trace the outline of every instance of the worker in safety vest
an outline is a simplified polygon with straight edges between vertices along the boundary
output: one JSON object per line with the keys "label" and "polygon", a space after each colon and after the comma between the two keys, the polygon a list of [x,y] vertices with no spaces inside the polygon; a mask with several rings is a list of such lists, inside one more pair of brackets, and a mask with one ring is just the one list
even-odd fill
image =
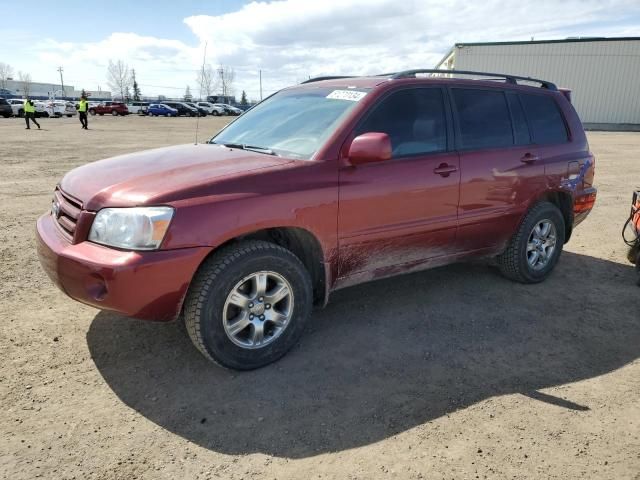
{"label": "worker in safety vest", "polygon": [[38,123],[35,118],[35,107],[33,101],[27,98],[24,103],[23,108],[25,116],[26,125],[26,129],[30,129],[30,120],[37,125],[38,129],[40,129],[40,125]]}
{"label": "worker in safety vest", "polygon": [[86,96],[82,96],[79,102],[78,108],[79,116],[80,121],[83,129],[88,129],[88,120],[87,116],[88,108],[88,104]]}

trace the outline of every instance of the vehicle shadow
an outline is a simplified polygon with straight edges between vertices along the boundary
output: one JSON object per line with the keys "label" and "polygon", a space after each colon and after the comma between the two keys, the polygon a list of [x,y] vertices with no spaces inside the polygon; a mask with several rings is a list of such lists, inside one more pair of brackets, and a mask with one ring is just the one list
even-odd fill
{"label": "vehicle shadow", "polygon": [[536,390],[605,374],[637,359],[640,352],[640,297],[632,266],[565,252],[554,275],[543,284],[526,286],[505,281],[493,269],[481,264],[462,264],[363,285],[336,292],[327,308],[315,312],[312,324],[301,343],[278,363],[252,372],[233,372],[208,363],[173,324],[156,324],[128,319],[105,311],[95,316],[87,336],[90,352],[103,378],[123,402],[160,426],[208,449],[230,454],[259,452],[282,457],[297,458],[368,445],[495,395],[522,393],[535,399],[580,412],[591,407]]}

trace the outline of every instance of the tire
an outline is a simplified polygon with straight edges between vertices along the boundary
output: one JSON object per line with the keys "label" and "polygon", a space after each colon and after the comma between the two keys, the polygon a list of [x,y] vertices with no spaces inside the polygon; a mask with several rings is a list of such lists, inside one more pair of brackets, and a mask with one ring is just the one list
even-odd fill
{"label": "tire", "polygon": [[212,116],[219,116],[219,113],[215,110],[212,111]]}
{"label": "tire", "polygon": [[113,110],[112,110],[111,114],[114,116],[118,116],[119,114],[117,111]]}
{"label": "tire", "polygon": [[72,118],[73,115],[67,115],[66,114],[67,118]]}
{"label": "tire", "polygon": [[23,118],[25,114],[23,109],[20,109],[18,112],[18,116],[19,118]]}
{"label": "tire", "polygon": [[89,111],[90,115],[95,116],[96,114],[96,110],[94,109],[90,109]]}
{"label": "tire", "polygon": [[[565,222],[562,213],[554,204],[547,202],[540,202],[531,208],[520,225],[517,232],[511,239],[506,249],[498,258],[499,268],[505,277],[518,282],[527,284],[538,283],[546,279],[550,274],[559,260],[565,240]],[[544,236],[537,237],[547,224],[551,225],[548,238],[541,240]],[[530,246],[536,244],[540,250],[536,248],[530,251]],[[537,258],[540,263],[536,265],[530,264]],[[552,237],[554,242],[552,251],[550,244]]]}
{"label": "tire", "polygon": [[[225,248],[205,261],[196,274],[187,294],[183,311],[186,329],[193,343],[205,357],[225,367],[241,370],[248,370],[262,367],[279,359],[299,340],[311,315],[312,305],[312,286],[309,274],[301,262],[292,252],[275,244],[263,241],[244,241]],[[231,293],[247,287],[244,299],[256,302],[253,308],[247,308],[254,303],[246,304],[245,310],[228,303]],[[231,321],[225,324],[232,327],[237,324],[232,322],[234,315],[245,315],[243,322],[246,326],[239,330],[235,336],[227,332],[224,321],[231,315]],[[269,305],[269,294],[284,286],[290,295]],[[253,279],[259,275],[267,276],[272,283],[265,281],[264,296],[259,298],[260,291]],[[253,343],[255,331],[264,331],[263,346],[242,345],[238,342]],[[285,326],[278,330],[270,315],[287,318]]]}

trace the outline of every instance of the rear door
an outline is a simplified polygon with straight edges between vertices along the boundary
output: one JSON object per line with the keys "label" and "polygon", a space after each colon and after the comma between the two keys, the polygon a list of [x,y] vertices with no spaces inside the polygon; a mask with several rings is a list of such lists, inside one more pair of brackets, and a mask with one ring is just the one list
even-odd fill
{"label": "rear door", "polygon": [[532,141],[521,103],[516,92],[494,88],[454,88],[450,89],[457,135],[456,144],[460,154],[461,180],[457,245],[461,251],[498,250],[504,246],[514,232],[521,217],[526,210],[531,200],[545,190],[546,184],[544,166],[539,155],[539,148]]}
{"label": "rear door", "polygon": [[398,272],[431,258],[445,256],[453,251],[456,231],[460,172],[457,153],[453,149],[451,116],[447,106],[445,89],[438,87],[413,87],[394,91],[377,103],[354,131],[353,136],[371,132],[381,132],[389,134],[392,145],[392,159],[385,162],[343,167],[340,172],[339,217],[338,221],[340,266],[339,273],[341,277],[384,269],[393,269]]}

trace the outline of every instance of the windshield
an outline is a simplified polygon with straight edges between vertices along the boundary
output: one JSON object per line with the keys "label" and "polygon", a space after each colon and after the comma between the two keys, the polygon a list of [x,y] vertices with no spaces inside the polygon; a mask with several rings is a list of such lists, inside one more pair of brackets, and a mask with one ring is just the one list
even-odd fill
{"label": "windshield", "polygon": [[279,155],[309,160],[335,130],[339,124],[366,94],[368,89],[338,89],[325,87],[310,89],[306,88],[281,91],[246,112],[211,140],[211,143],[258,147],[263,150],[269,150]]}

